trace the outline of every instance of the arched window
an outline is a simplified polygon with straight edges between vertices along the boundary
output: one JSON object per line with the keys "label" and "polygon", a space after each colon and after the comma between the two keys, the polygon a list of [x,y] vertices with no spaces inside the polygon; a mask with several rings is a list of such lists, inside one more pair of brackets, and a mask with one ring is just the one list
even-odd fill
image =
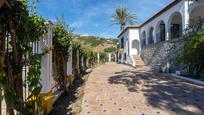
{"label": "arched window", "polygon": [[171,39],[176,38],[178,38],[182,36],[182,30],[183,32],[182,27],[182,15],[178,12],[176,12],[172,14],[169,21],[169,27],[170,37]]}
{"label": "arched window", "polygon": [[152,26],[149,30],[148,43],[149,44],[155,43],[154,42],[154,34],[153,36],[154,28]]}
{"label": "arched window", "polygon": [[146,44],[146,31],[143,31],[142,36],[142,46],[145,46]]}
{"label": "arched window", "polygon": [[139,41],[137,40],[133,40],[132,43],[132,50],[134,55],[137,55],[139,52]]}
{"label": "arched window", "polygon": [[120,48],[124,49],[124,36],[121,40],[121,46],[120,44],[121,47]]}
{"label": "arched window", "polygon": [[164,21],[160,21],[157,25],[156,36],[156,40],[157,42],[161,41],[165,41],[166,32],[164,31],[166,31],[165,26],[165,25]]}
{"label": "arched window", "polygon": [[199,5],[195,7],[191,10],[190,14],[189,18],[190,16],[190,25],[195,25],[196,24],[198,26],[204,26],[204,5]]}

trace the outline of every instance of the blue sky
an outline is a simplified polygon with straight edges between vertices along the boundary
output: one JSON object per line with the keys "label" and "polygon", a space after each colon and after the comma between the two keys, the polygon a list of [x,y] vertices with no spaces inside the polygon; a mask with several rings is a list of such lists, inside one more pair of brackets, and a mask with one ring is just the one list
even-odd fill
{"label": "blue sky", "polygon": [[130,12],[136,14],[137,16],[137,21],[138,23],[142,23],[154,14],[171,2],[173,0],[39,0],[39,2],[37,8],[37,12],[45,18],[55,22],[56,21],[56,17],[60,17],[63,15],[65,19],[65,20],[70,26],[75,28],[75,32],[76,34],[85,35],[92,35],[99,36],[116,38],[120,31],[120,26],[118,25],[114,25],[111,21],[111,17],[114,13],[116,8],[121,5],[126,7]]}

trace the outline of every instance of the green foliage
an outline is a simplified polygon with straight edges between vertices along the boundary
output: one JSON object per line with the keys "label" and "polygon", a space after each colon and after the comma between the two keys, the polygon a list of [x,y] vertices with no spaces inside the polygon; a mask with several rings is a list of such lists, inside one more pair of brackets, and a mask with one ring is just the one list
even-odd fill
{"label": "green foliage", "polygon": [[98,54],[101,56],[100,57],[100,61],[103,63],[107,62],[108,58],[106,53],[102,52]]}
{"label": "green foliage", "polygon": [[121,30],[124,29],[124,28],[126,24],[127,23],[131,24],[131,25],[135,23],[135,18],[136,20],[135,16],[136,18],[135,14],[130,14],[132,13],[128,12],[127,8],[123,7],[124,6],[119,6],[116,10],[114,15],[112,17],[112,21],[116,24],[120,24],[121,26]]}
{"label": "green foliage", "polygon": [[27,81],[28,86],[29,90],[33,96],[37,97],[40,93],[42,86],[40,82],[38,82],[42,79],[40,79],[41,71],[40,72],[41,66],[41,59],[43,55],[44,54],[36,54],[34,55],[30,55],[30,59],[29,57],[31,63],[30,64]]}
{"label": "green foliage", "polygon": [[81,49],[82,53],[82,55],[86,58],[91,58],[89,57],[93,56],[93,49],[88,47],[83,48]]}
{"label": "green foliage", "polygon": [[68,53],[67,53],[71,44],[71,39],[73,38],[72,29],[68,27],[69,26],[64,24],[66,23],[62,20],[60,20],[54,25],[53,30],[53,38],[54,48],[59,51],[62,52],[65,57],[68,57]]}
{"label": "green foliage", "polygon": [[[73,68],[76,75],[76,76],[80,77],[78,76],[82,76],[80,75],[83,74],[84,70],[89,67],[94,65],[96,62],[96,58],[97,54],[93,51],[92,47],[83,46],[79,43],[77,42],[73,42],[72,46],[73,50]],[[77,51],[79,51],[79,69],[77,66]],[[84,65],[82,67],[82,62],[81,60],[83,56],[84,61]],[[86,65],[86,60],[88,60],[89,66]]]}
{"label": "green foliage", "polygon": [[95,47],[102,44],[107,40],[99,38],[92,36],[85,36],[83,37],[79,37],[81,43],[82,41],[83,45],[94,47]]}
{"label": "green foliage", "polygon": [[186,33],[184,37],[184,38],[181,43],[183,44],[183,46],[178,57],[178,61],[179,61],[187,65],[188,69],[188,73],[189,72],[192,74],[199,74],[203,69],[204,71],[204,29],[194,29],[194,26],[191,26],[193,27],[189,27],[186,31]]}
{"label": "green foliage", "polygon": [[[29,8],[32,7],[27,4],[33,1],[29,0],[11,0],[7,2],[10,5],[5,5],[0,8],[0,30],[5,33],[0,34],[1,40],[0,38],[0,43],[5,43],[6,39],[5,34],[7,32],[11,35],[11,38],[8,45],[10,49],[8,53],[5,52],[5,44],[1,44],[0,53],[0,82],[1,90],[3,90],[5,95],[2,96],[6,99],[6,104],[11,107],[11,112],[13,108],[23,114],[28,114],[27,108],[28,110],[27,101],[22,100],[21,88],[27,85],[29,86],[29,90],[31,94],[30,97],[34,95],[38,99],[41,88],[40,77],[40,70],[41,66],[40,62],[42,54],[33,54],[32,49],[31,42],[37,42],[42,35],[46,33],[47,27],[48,22],[40,16],[35,13],[31,13]],[[23,85],[22,78],[22,69],[24,65],[24,58],[29,56],[31,64],[28,74],[27,82]],[[39,104],[40,100],[33,100],[36,102]],[[7,57],[6,59],[2,57]],[[2,69],[2,67],[5,68],[6,69]],[[2,29],[2,25],[4,25]]]}
{"label": "green foliage", "polygon": [[73,29],[68,26],[65,22],[64,19],[61,19],[54,25],[53,30],[53,37],[54,55],[54,60],[56,68],[56,74],[55,79],[58,83],[62,91],[66,92],[66,88],[67,82],[66,78],[67,74],[67,63],[69,55],[69,49],[71,45],[72,42],[71,41],[73,37]]}
{"label": "green foliage", "polygon": [[115,47],[110,47],[105,49],[104,50],[104,51],[109,53],[114,52],[118,51],[117,50],[117,48]]}
{"label": "green foliage", "polygon": [[118,39],[108,39],[110,40],[115,44],[119,43],[118,42]]}

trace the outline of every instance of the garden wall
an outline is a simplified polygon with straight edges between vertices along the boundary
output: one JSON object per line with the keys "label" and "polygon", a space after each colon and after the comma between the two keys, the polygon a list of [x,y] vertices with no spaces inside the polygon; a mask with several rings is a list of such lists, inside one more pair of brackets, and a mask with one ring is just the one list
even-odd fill
{"label": "garden wall", "polygon": [[[156,71],[169,72],[171,66],[172,67],[173,67],[173,63],[171,63],[175,60],[178,53],[177,53],[179,48],[179,44],[176,44],[172,42],[170,41],[163,41],[165,42],[155,43],[157,44],[152,44],[142,47],[141,52],[141,57],[146,65],[149,65],[152,69]],[[172,49],[174,45],[174,44],[176,45],[175,49]]]}

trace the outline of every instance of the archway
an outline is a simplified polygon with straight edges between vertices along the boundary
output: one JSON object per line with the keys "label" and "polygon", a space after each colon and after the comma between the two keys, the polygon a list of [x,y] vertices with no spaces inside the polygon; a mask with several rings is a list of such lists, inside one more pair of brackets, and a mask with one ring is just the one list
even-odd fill
{"label": "archway", "polygon": [[154,28],[152,26],[149,30],[148,43],[149,44],[155,43],[154,42],[154,34],[153,36]]}
{"label": "archway", "polygon": [[204,5],[199,5],[192,9],[192,11],[191,11],[189,16],[190,18],[190,25],[199,24],[199,23],[203,25],[201,26],[204,26]]}
{"label": "archway", "polygon": [[134,55],[140,54],[139,53],[139,41],[137,40],[133,40],[132,43],[132,50]]}
{"label": "archway", "polygon": [[124,49],[124,36],[121,40],[120,48]]}
{"label": "archway", "polygon": [[142,46],[145,46],[146,44],[146,31],[143,31],[142,36]]}
{"label": "archway", "polygon": [[169,27],[170,39],[177,38],[181,37],[182,35],[182,30],[183,32],[182,27],[182,15],[178,12],[176,12],[172,14],[169,21]]}
{"label": "archway", "polygon": [[165,41],[166,32],[164,31],[166,31],[165,26],[165,24],[163,20],[161,21],[157,24],[156,36],[156,40],[157,42],[161,41]]}

